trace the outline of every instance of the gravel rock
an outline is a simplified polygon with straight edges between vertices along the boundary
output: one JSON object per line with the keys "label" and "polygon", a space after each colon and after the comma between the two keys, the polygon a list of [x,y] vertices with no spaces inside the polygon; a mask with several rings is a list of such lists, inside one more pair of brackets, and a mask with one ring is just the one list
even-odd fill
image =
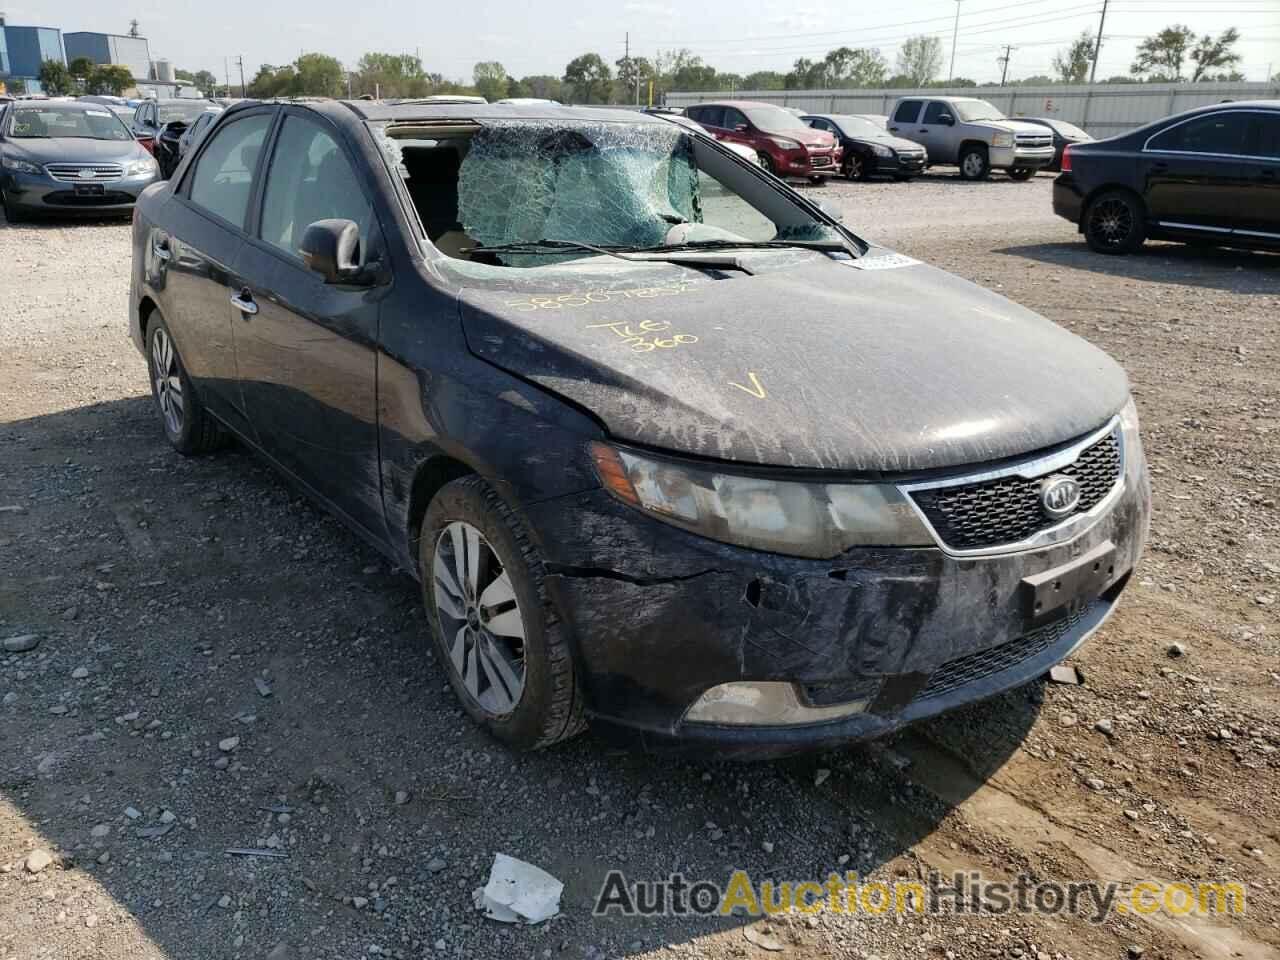
{"label": "gravel rock", "polygon": [[220,740],[218,746],[219,750],[225,753],[229,753],[234,751],[240,746],[240,738],[234,736]]}
{"label": "gravel rock", "polygon": [[2,642],[3,650],[9,653],[22,653],[34,650],[41,643],[41,638],[36,634],[24,634],[5,638]]}
{"label": "gravel rock", "polygon": [[42,849],[37,849],[30,852],[24,861],[24,865],[27,872],[33,874],[39,874],[52,864],[53,860],[52,856],[46,851]]}

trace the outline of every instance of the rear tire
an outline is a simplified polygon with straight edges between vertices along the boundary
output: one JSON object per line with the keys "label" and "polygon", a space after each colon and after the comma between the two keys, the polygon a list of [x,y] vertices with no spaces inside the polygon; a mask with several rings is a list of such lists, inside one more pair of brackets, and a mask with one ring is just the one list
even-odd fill
{"label": "rear tire", "polygon": [[433,498],[422,523],[418,555],[420,577],[430,629],[452,688],[468,715],[497,739],[520,751],[543,749],[574,736],[586,727],[565,625],[547,598],[542,557],[517,516],[481,477],[472,475],[450,482]]}
{"label": "rear tire", "polygon": [[147,335],[147,356],[152,394],[166,437],[175,450],[188,457],[212,452],[225,444],[227,434],[205,409],[196,394],[171,335],[161,315],[156,311],[151,314]]}
{"label": "rear tire", "polygon": [[970,145],[963,150],[959,158],[960,175],[962,179],[972,181],[980,181],[988,179],[990,172],[989,155],[985,145]]}
{"label": "rear tire", "polygon": [[1012,168],[1006,172],[1010,178],[1016,181],[1026,181],[1034,177],[1036,172],[1034,168]]}
{"label": "rear tire", "polygon": [[1093,199],[1086,208],[1083,217],[1084,236],[1091,249],[1100,253],[1115,255],[1132,253],[1139,249],[1145,241],[1144,211],[1138,198],[1128,191],[1116,189],[1104,192]]}

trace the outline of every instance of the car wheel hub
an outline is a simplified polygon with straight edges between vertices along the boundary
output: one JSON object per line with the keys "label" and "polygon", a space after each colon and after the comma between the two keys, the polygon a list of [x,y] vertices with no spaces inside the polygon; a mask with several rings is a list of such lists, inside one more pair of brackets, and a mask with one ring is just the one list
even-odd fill
{"label": "car wheel hub", "polygon": [[435,547],[432,589],[439,627],[448,652],[448,664],[468,696],[483,710],[494,717],[509,714],[517,707],[524,690],[526,674],[524,653],[525,625],[510,577],[498,555],[477,528],[463,521],[455,521],[442,529]]}
{"label": "car wheel hub", "polygon": [[176,352],[166,331],[162,328],[156,331],[153,341],[152,356],[152,369],[157,401],[166,427],[170,434],[176,436],[181,433],[183,423],[184,399]]}
{"label": "car wheel hub", "polygon": [[1126,205],[1116,200],[1107,200],[1099,204],[1093,213],[1092,224],[1095,232],[1105,243],[1114,244],[1122,242],[1127,236],[1132,226],[1132,216]]}
{"label": "car wheel hub", "polygon": [[982,168],[982,159],[976,154],[968,154],[965,159],[965,170],[968,175],[975,176],[981,172]]}

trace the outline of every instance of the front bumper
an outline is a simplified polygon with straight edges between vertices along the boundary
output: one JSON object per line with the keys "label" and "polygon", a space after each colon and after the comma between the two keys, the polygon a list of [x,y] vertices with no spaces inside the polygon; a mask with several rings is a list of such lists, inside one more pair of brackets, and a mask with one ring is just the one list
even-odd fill
{"label": "front bumper", "polygon": [[[1074,539],[1043,549],[986,557],[954,557],[938,548],[860,548],[828,562],[791,558],[711,542],[652,519],[616,502],[602,490],[532,506],[526,512],[547,557],[547,589],[567,628],[593,729],[647,747],[698,747],[754,757],[765,757],[869,739],[1035,679],[1081,644],[1109,616],[1142,551],[1150,509],[1146,467],[1140,448],[1127,456],[1122,488],[1107,511]],[[691,723],[685,714],[712,687],[745,680],[790,682],[807,703],[835,703],[841,690],[879,681],[866,711],[826,722],[780,726]],[[1026,601],[1026,581],[1108,549],[1106,566],[1091,578],[1088,590],[1064,606],[1035,614]]]}
{"label": "front bumper", "polygon": [[45,174],[34,174],[5,170],[0,185],[12,206],[34,213],[75,214],[128,213],[144,188],[160,178],[155,174],[127,177],[116,180],[83,184],[57,180]]}
{"label": "front bumper", "polygon": [[835,176],[840,172],[841,154],[839,150],[828,151],[820,150],[801,150],[799,151],[788,151],[783,154],[780,170],[785,176],[804,177],[824,177]]}
{"label": "front bumper", "polygon": [[899,154],[895,154],[891,157],[874,156],[871,172],[876,175],[893,176],[917,176],[923,173],[927,165],[927,155],[904,156]]}
{"label": "front bumper", "polygon": [[1015,146],[1011,147],[991,147],[989,151],[990,167],[998,169],[1021,168],[1038,169],[1049,166],[1054,161],[1055,153],[1053,146],[1032,148]]}

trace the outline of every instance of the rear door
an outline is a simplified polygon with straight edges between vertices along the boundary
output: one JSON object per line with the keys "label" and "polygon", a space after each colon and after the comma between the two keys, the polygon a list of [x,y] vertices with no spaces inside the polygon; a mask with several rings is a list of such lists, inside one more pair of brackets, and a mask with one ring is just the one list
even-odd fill
{"label": "rear door", "polygon": [[1253,114],[1252,132],[1247,156],[1241,159],[1245,167],[1243,172],[1250,198],[1246,214],[1236,231],[1242,235],[1271,243],[1280,244],[1280,111],[1261,111]]}
{"label": "rear door", "polygon": [[375,376],[379,302],[388,288],[327,283],[304,263],[298,250],[307,226],[322,219],[350,219],[359,226],[361,262],[379,258],[382,242],[369,191],[369,178],[341,132],[320,114],[303,108],[287,107],[273,144],[260,195],[260,212],[235,265],[242,285],[236,298],[235,343],[244,403],[262,448],[279,464],[348,517],[379,538],[385,538],[377,453],[376,384]]}
{"label": "rear door", "polygon": [[923,141],[917,127],[924,101],[908,99],[900,102],[888,122],[888,130],[896,135],[918,143]]}
{"label": "rear door", "polygon": [[1227,233],[1248,221],[1250,198],[1243,159],[1250,132],[1252,113],[1233,109],[1198,115],[1174,124],[1147,139],[1139,160],[1148,217],[1165,230],[1208,237]]}
{"label": "rear door", "polygon": [[151,254],[159,264],[161,306],[186,367],[206,405],[236,429],[249,431],[241,401],[233,339],[233,311],[229,299],[236,289],[232,269],[244,241],[252,191],[266,140],[278,109],[263,107],[243,112],[213,132],[164,210],[152,238]]}

